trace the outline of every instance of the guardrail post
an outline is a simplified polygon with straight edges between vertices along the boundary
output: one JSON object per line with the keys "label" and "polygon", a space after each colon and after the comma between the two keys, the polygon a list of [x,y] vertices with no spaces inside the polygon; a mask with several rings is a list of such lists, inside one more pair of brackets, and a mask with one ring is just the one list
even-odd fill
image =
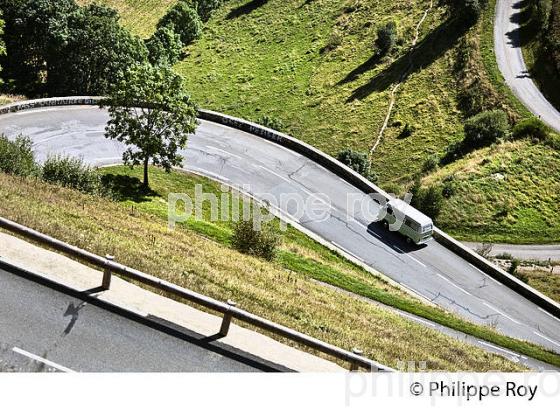
{"label": "guardrail post", "polygon": [[[230,326],[232,318],[232,314],[228,311],[229,312],[224,313],[223,319],[219,333],[220,336],[223,337],[227,336]],[[229,306],[234,307],[236,306],[236,302],[232,301],[233,300],[228,300],[227,303]]]}
{"label": "guardrail post", "polygon": [[[353,361],[351,362],[350,371],[354,372],[359,370],[359,364],[357,361]],[[363,355],[363,351],[359,349],[355,348],[353,350],[352,348],[352,353],[354,353],[356,355],[361,356]]]}
{"label": "guardrail post", "polygon": [[[109,267],[106,267],[103,273],[102,286],[103,290],[109,290],[110,288],[112,275],[111,271]],[[110,255],[106,255],[105,259],[109,262],[114,261],[114,256]]]}

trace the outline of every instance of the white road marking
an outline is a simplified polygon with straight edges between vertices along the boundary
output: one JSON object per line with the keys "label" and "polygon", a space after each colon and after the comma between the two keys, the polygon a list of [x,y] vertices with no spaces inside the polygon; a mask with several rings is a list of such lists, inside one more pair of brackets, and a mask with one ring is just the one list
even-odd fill
{"label": "white road marking", "polygon": [[206,148],[222,153],[229,157],[234,157],[241,160],[242,158],[240,156],[224,150],[214,146],[208,145],[206,145]]}
{"label": "white road marking", "polygon": [[26,351],[17,347],[12,348],[13,353],[14,352],[24,356],[58,370],[67,373],[75,373],[75,371],[63,366],[57,364],[49,360],[43,358],[32,353]]}
{"label": "white road marking", "polygon": [[342,250],[350,255],[363,263],[365,263],[365,261],[361,258],[348,250],[339,244],[334,241],[331,241],[331,243]]}
{"label": "white road marking", "polygon": [[560,347],[560,343],[552,339],[551,339],[540,333],[535,331],[533,331],[534,334],[556,345]]}
{"label": "white road marking", "polygon": [[539,307],[537,308],[544,313],[557,321],[559,321],[560,323],[560,319],[556,317],[549,312]]}
{"label": "white road marking", "polygon": [[278,177],[291,184],[295,181],[290,180],[282,175],[279,174],[272,170],[261,165],[258,165],[258,167]]}
{"label": "white road marking", "polygon": [[187,166],[187,170],[200,174],[200,175],[220,180],[221,181],[228,182],[231,181],[227,178],[215,173],[199,168],[191,166]]}
{"label": "white road marking", "polygon": [[510,351],[493,345],[484,341],[480,341],[479,339],[478,343],[485,346],[489,347],[489,348],[497,350],[513,356],[516,357],[520,357],[520,355]]}
{"label": "white road marking", "polygon": [[437,274],[438,276],[446,281],[450,284],[464,293],[470,296],[472,296],[470,293],[454,283],[449,279],[438,273]]}
{"label": "white road marking", "polygon": [[483,302],[484,305],[501,315],[508,319],[517,324],[521,324],[521,323],[509,316],[493,306],[485,302]]}
{"label": "white road marking", "polygon": [[398,247],[394,245],[393,247],[398,251],[400,252],[414,261],[422,266],[426,268],[426,265],[414,257],[405,252]]}
{"label": "white road marking", "polygon": [[435,324],[423,319],[413,316],[403,312],[399,312],[401,316],[403,316],[408,318],[411,320],[419,322],[435,328],[436,326]]}

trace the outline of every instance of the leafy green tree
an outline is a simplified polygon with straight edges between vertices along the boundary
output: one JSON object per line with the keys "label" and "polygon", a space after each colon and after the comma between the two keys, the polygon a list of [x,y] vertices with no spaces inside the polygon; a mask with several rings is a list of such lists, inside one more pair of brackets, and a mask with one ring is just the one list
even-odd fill
{"label": "leafy green tree", "polygon": [[47,92],[51,95],[102,95],[107,93],[109,89],[131,65],[147,61],[147,50],[143,42],[140,38],[133,36],[119,24],[119,17],[116,10],[103,6],[95,4],[79,9],[68,18],[68,26],[65,43],[57,51],[56,56],[48,70]]}
{"label": "leafy green tree", "polygon": [[509,123],[506,113],[501,110],[495,110],[483,112],[468,119],[464,125],[464,130],[465,138],[462,144],[470,149],[477,148],[489,145],[499,139],[506,137],[509,131]]}
{"label": "leafy green tree", "polygon": [[395,22],[391,21],[378,28],[377,33],[376,46],[378,47],[380,54],[384,55],[390,52],[395,45],[397,40],[397,27]]}
{"label": "leafy green tree", "polygon": [[179,61],[182,53],[183,45],[181,37],[168,27],[163,26],[157,29],[155,33],[145,42],[148,50],[150,62],[155,65],[172,65]]}
{"label": "leafy green tree", "polygon": [[185,90],[182,77],[177,74],[168,66],[154,66],[147,64],[132,66],[110,92],[108,97],[101,105],[108,107],[110,118],[106,128],[106,137],[122,142],[130,147],[123,153],[123,161],[130,166],[143,164],[144,170],[143,186],[149,188],[148,169],[150,161],[155,165],[162,166],[168,173],[175,166],[181,165],[183,158],[177,153],[181,149],[185,149],[189,135],[195,132],[197,126],[196,107]]}
{"label": "leafy green tree", "polygon": [[5,23],[5,31],[4,38],[7,54],[10,58],[2,57],[2,64],[5,70],[5,77],[12,79],[19,92],[33,95],[44,93],[44,88],[50,67],[57,58],[57,50],[66,42],[68,30],[68,17],[79,10],[74,0],[0,0],[0,10],[2,10]]}
{"label": "leafy green tree", "polygon": [[188,1],[179,1],[166,13],[158,23],[157,27],[168,27],[180,35],[183,44],[187,45],[199,38],[202,32],[202,22],[200,17],[195,9],[191,7]]}

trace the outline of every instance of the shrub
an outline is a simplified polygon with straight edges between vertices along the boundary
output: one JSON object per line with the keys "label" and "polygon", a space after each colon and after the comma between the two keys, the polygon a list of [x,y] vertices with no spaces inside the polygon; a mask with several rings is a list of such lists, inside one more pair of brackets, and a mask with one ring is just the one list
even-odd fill
{"label": "shrub", "polygon": [[60,185],[66,187],[76,189],[82,192],[92,194],[100,194],[102,189],[101,178],[95,169],[85,164],[82,159],[63,156],[51,156],[44,163],[42,169],[42,179],[47,182]]}
{"label": "shrub", "polygon": [[455,194],[456,190],[455,177],[452,175],[448,175],[444,180],[442,186],[442,193],[443,197],[448,199],[449,198]]}
{"label": "shrub", "polygon": [[495,110],[483,112],[470,118],[465,122],[464,129],[465,138],[463,144],[470,149],[477,148],[489,145],[502,138],[506,137],[509,130],[509,125],[506,113],[501,110]]}
{"label": "shrub", "polygon": [[410,191],[412,195],[411,205],[419,210],[431,218],[435,221],[441,212],[443,206],[444,198],[441,189],[434,184],[427,188],[421,188],[421,179],[417,177]]}
{"label": "shrub", "polygon": [[254,220],[241,220],[235,224],[232,242],[234,248],[243,253],[263,258],[270,261],[274,259],[276,255],[277,249],[281,242],[281,238],[279,234],[272,225],[272,222],[260,223],[260,227],[256,230]]}
{"label": "shrub", "polygon": [[149,54],[148,57],[151,63],[155,65],[159,65],[164,64],[173,65],[180,59],[183,47],[180,35],[176,34],[171,28],[163,26],[157,29],[155,33],[150,38],[146,40],[146,45]]}
{"label": "shrub", "polygon": [[[517,277],[518,273],[517,271],[520,264],[520,260],[515,258],[511,260],[511,263],[508,269],[508,273]],[[522,281],[524,280],[520,278]],[[521,276],[523,275],[518,275]]]}
{"label": "shrub", "polygon": [[200,37],[202,30],[202,22],[196,10],[189,6],[188,2],[180,1],[171,8],[162,18],[158,23],[157,28],[167,27],[179,34],[183,44],[188,45]]}
{"label": "shrub", "polygon": [[483,5],[480,0],[465,0],[462,12],[462,17],[465,22],[469,24],[473,24],[477,22],[481,15],[483,9]]}
{"label": "shrub", "polygon": [[466,25],[471,25],[477,22],[481,15],[483,10],[488,4],[488,0],[447,0],[451,5],[453,9],[453,13]]}
{"label": "shrub", "polygon": [[0,138],[0,171],[9,174],[21,176],[28,176],[37,175],[39,168],[35,161],[31,141],[28,137],[19,136],[13,141],[2,135]]}
{"label": "shrub", "polygon": [[514,126],[512,133],[512,137],[515,139],[525,138],[528,137],[535,138],[541,141],[545,141],[548,136],[548,130],[546,125],[541,121],[537,118],[533,117],[522,120]]}
{"label": "shrub", "polygon": [[255,120],[256,123],[268,128],[281,132],[285,129],[284,123],[280,119],[273,117],[265,115],[261,116]]}
{"label": "shrub", "polygon": [[377,33],[376,45],[379,50],[380,54],[384,55],[390,52],[393,47],[395,46],[397,38],[397,27],[395,22],[391,21],[382,26],[378,28]]}
{"label": "shrub", "polygon": [[426,159],[422,166],[422,172],[424,173],[428,173],[436,169],[438,165],[439,161],[439,157],[435,154],[432,154]]}
{"label": "shrub", "polygon": [[355,151],[351,149],[346,149],[338,153],[337,158],[342,163],[355,171],[371,181],[376,182],[378,179],[377,175],[371,170],[370,162],[366,153]]}
{"label": "shrub", "polygon": [[547,137],[544,142],[544,144],[556,150],[560,150],[560,136],[556,134],[550,133]]}
{"label": "shrub", "polygon": [[397,138],[400,139],[404,139],[410,137],[415,131],[415,127],[410,125],[409,123],[406,123],[403,129]]}
{"label": "shrub", "polygon": [[193,7],[198,13],[202,21],[206,22],[210,18],[213,11],[221,6],[223,0],[191,0]]}

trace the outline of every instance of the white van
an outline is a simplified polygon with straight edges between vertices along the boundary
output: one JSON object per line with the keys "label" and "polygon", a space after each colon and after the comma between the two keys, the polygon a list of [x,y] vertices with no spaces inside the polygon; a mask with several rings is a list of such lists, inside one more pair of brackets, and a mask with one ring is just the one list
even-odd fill
{"label": "white van", "polygon": [[399,227],[398,232],[405,236],[408,242],[413,242],[418,245],[426,243],[432,239],[433,231],[433,220],[405,202],[399,199],[392,199],[385,205],[385,215],[383,219],[383,223],[386,228],[392,230],[397,230],[391,226],[398,220],[402,222]]}

